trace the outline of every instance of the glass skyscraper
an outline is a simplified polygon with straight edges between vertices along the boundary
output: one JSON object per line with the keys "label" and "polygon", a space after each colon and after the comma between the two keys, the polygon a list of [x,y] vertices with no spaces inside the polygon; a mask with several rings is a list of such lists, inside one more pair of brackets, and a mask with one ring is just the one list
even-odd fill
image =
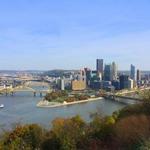
{"label": "glass skyscraper", "polygon": [[103,59],[97,59],[96,62],[96,71],[99,73],[103,74]]}
{"label": "glass skyscraper", "polygon": [[107,64],[106,66],[105,64],[104,73],[104,80],[107,81],[111,81],[112,79],[112,65],[111,64]]}
{"label": "glass skyscraper", "polygon": [[139,69],[137,71],[137,81],[140,81],[141,79],[141,73]]}
{"label": "glass skyscraper", "polygon": [[122,75],[118,78],[120,78],[120,90],[125,89],[129,88],[128,87],[129,77],[128,75]]}
{"label": "glass skyscraper", "polygon": [[117,72],[118,74],[117,70],[117,66],[115,62],[113,62],[112,65],[112,80],[117,80]]}
{"label": "glass skyscraper", "polygon": [[136,73],[135,66],[131,64],[130,77],[132,80],[136,80]]}

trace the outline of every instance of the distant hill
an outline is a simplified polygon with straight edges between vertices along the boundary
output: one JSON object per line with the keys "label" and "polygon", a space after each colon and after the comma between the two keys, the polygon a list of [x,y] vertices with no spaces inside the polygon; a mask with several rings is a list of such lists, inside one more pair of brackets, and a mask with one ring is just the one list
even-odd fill
{"label": "distant hill", "polygon": [[50,70],[43,73],[43,75],[45,75],[55,77],[61,77],[67,74],[71,74],[71,72],[78,72],[78,70],[64,70],[60,69],[56,69],[54,70]]}

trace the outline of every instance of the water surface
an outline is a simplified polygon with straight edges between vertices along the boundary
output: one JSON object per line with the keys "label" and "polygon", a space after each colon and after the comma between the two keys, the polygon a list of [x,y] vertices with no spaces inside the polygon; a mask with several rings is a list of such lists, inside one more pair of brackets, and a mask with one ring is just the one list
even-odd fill
{"label": "water surface", "polygon": [[115,111],[124,107],[126,105],[116,102],[102,99],[102,100],[95,101],[67,106],[60,107],[54,108],[38,108],[37,109],[36,104],[42,99],[38,93],[36,97],[34,97],[32,92],[18,92],[13,96],[0,96],[0,104],[4,104],[5,107],[2,109],[0,109],[0,125],[6,128],[10,128],[11,127],[13,123],[20,123],[24,124],[29,123],[37,123],[45,127],[47,127],[51,126],[51,123],[55,118],[60,117],[66,118],[67,117],[71,117],[76,115],[80,115],[84,120],[89,121],[90,119],[90,113],[96,112],[98,110],[104,115],[110,115]]}

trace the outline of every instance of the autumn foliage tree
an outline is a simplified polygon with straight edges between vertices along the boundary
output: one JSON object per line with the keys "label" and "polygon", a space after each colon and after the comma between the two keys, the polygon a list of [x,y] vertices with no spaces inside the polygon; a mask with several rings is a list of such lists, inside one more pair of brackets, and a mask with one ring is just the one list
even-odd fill
{"label": "autumn foliage tree", "polygon": [[150,117],[143,115],[137,116],[139,115],[133,116],[131,116],[124,118],[117,122],[117,124],[115,126],[115,130],[116,138],[118,145],[120,145],[123,149],[123,147],[129,150],[136,149],[142,142],[143,141],[149,138],[150,138]]}
{"label": "autumn foliage tree", "polygon": [[40,146],[41,140],[43,133],[43,131],[41,127],[35,124],[31,124],[33,125],[18,126],[11,132],[7,132],[4,134],[2,139],[1,140],[1,146],[3,149],[4,150],[29,150],[38,149]]}
{"label": "autumn foliage tree", "polygon": [[62,98],[69,96],[68,95],[66,91],[55,91],[54,93],[54,91],[50,93],[47,93],[45,97],[43,98],[48,101],[52,101],[56,99],[61,97]]}
{"label": "autumn foliage tree", "polygon": [[60,143],[61,147],[61,149],[68,150],[72,149],[73,150],[77,149],[77,146],[80,141],[80,138],[81,140],[82,136],[85,136],[85,132],[84,132],[86,124],[85,123],[79,116],[75,116],[75,117],[68,119],[63,119],[59,118],[54,120],[53,122],[53,126],[51,131],[55,137]]}

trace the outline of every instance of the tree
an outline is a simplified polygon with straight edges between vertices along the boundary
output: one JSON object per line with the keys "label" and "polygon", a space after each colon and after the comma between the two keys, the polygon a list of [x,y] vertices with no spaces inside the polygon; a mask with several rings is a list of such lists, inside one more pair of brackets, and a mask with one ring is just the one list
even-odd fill
{"label": "tree", "polygon": [[145,139],[144,141],[139,148],[139,150],[149,150],[150,148],[150,137],[149,139]]}
{"label": "tree", "polygon": [[13,130],[13,131],[5,133],[3,136],[2,140],[1,141],[1,145],[2,149],[7,150],[11,149],[12,150],[31,150],[38,149],[40,146],[41,141],[43,134],[42,128],[39,126],[35,124],[30,124],[32,125],[18,126]]}
{"label": "tree", "polygon": [[146,102],[150,103],[150,90],[144,90],[140,95],[141,97],[144,101],[145,102]]}
{"label": "tree", "polygon": [[118,142],[122,148],[125,147],[129,150],[132,149],[130,150],[137,148],[140,144],[143,139],[146,139],[150,137],[150,122],[149,120],[150,118],[144,115],[134,115],[127,117],[120,120],[119,120],[115,126],[116,140],[116,142]]}
{"label": "tree", "polygon": [[75,117],[68,119],[64,119],[58,118],[54,120],[52,124],[53,124],[52,130],[51,130],[54,136],[56,141],[61,145],[61,149],[64,150],[73,150],[77,149],[77,146],[79,142],[80,144],[80,140],[84,135],[85,137],[85,131],[84,133],[85,125],[86,125],[84,121],[78,116],[75,116]]}

